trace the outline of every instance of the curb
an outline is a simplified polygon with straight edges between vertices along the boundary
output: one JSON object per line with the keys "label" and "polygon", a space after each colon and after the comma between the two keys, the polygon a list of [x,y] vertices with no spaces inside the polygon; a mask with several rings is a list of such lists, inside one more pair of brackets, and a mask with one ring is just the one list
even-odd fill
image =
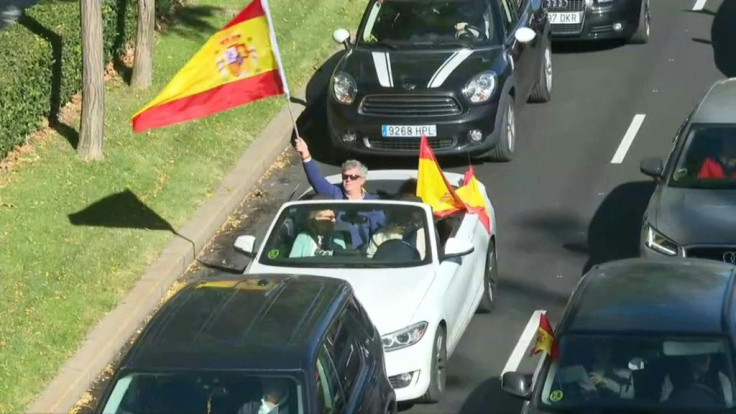
{"label": "curb", "polygon": [[[28,413],[68,413],[86,391],[92,386],[93,382],[136,331],[162,299],[170,287],[186,270],[196,257],[278,157],[290,144],[293,129],[288,107],[284,107],[259,134],[243,154],[233,169],[223,180],[212,197],[208,199],[179,231],[180,235],[192,241],[194,245],[183,238],[175,236],[130,292],[92,330],[76,353],[66,361],[55,378],[27,409]],[[290,102],[295,119],[303,112],[304,107]],[[293,97],[304,99],[306,87],[302,87]]]}

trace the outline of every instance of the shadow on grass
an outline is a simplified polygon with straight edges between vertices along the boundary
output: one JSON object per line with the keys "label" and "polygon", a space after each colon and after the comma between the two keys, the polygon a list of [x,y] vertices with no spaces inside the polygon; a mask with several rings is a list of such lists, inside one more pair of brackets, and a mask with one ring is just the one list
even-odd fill
{"label": "shadow on grass", "polygon": [[204,39],[210,36],[212,31],[220,29],[209,23],[207,19],[215,15],[224,11],[221,7],[202,5],[189,5],[176,3],[170,15],[161,20],[162,25],[161,28],[164,34],[172,34],[186,38],[195,39]]}

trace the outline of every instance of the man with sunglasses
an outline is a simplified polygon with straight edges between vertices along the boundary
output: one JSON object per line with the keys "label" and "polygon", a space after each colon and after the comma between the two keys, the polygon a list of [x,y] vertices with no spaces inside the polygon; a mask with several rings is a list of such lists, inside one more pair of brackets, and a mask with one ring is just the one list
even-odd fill
{"label": "man with sunglasses", "polygon": [[[364,187],[368,170],[366,166],[359,161],[353,159],[345,161],[341,167],[342,180],[341,184],[332,184],[326,180],[320,171],[316,162],[312,159],[307,144],[301,137],[297,136],[294,143],[295,149],[301,156],[306,177],[316,194],[340,200],[373,200],[378,199],[377,195],[367,192]],[[367,222],[352,231],[353,235],[353,248],[360,248],[367,244],[375,231],[384,225],[385,217],[383,211],[377,211],[361,214],[367,218]],[[340,214],[338,220],[342,219]]]}

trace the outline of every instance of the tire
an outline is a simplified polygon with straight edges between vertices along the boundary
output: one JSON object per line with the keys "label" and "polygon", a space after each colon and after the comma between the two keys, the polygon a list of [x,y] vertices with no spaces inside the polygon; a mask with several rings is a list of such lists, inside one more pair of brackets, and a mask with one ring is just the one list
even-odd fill
{"label": "tire", "polygon": [[446,385],[446,361],[447,357],[446,340],[446,333],[444,328],[441,324],[437,329],[434,340],[432,356],[430,379],[430,383],[428,388],[421,400],[426,403],[434,403],[439,402],[444,392]]}
{"label": "tire", "polygon": [[532,102],[549,102],[551,99],[553,82],[552,59],[552,53],[550,43],[551,42],[547,41],[543,51],[542,62],[540,70],[539,78],[530,95],[529,100]]}
{"label": "tire", "polygon": [[642,0],[642,4],[640,12],[639,23],[637,30],[630,39],[630,43],[640,44],[644,44],[648,42],[650,36],[651,24],[651,19],[650,0]]}
{"label": "tire", "polygon": [[483,295],[477,309],[481,313],[488,313],[493,310],[495,303],[494,298],[495,300],[497,273],[497,260],[495,243],[492,239],[489,244],[486,260],[483,284]]}
{"label": "tire", "polygon": [[516,146],[515,101],[513,97],[509,95],[503,111],[503,117],[501,125],[501,129],[498,140],[494,148],[491,149],[489,153],[491,160],[503,162],[512,161]]}

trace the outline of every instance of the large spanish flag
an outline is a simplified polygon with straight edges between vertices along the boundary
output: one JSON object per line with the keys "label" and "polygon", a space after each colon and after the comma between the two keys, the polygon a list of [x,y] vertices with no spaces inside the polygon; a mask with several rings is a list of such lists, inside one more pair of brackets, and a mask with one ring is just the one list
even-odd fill
{"label": "large spanish flag", "polygon": [[537,338],[534,349],[532,351],[532,355],[543,351],[554,359],[559,359],[559,351],[556,339],[550,323],[545,313],[541,313],[540,318],[540,322],[537,333]]}
{"label": "large spanish flag", "polygon": [[270,22],[267,0],[254,0],[218,32],[214,34],[154,99],[132,117],[134,131],[139,132],[204,117],[271,96],[288,92],[281,68],[277,43]]}
{"label": "large spanish flag", "polygon": [[454,213],[465,208],[464,204],[453,188],[447,180],[438,163],[435,155],[426,137],[422,135],[420,143],[419,163],[417,181],[417,190],[416,195],[421,198],[423,202],[429,204],[433,209],[434,216],[441,217]]}

